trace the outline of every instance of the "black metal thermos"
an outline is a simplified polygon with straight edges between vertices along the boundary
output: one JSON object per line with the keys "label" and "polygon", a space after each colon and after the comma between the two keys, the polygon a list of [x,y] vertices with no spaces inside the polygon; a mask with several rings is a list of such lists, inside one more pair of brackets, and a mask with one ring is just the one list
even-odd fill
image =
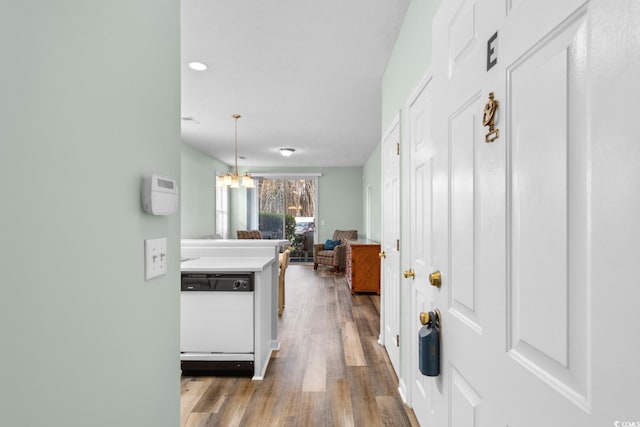
{"label": "black metal thermos", "polygon": [[419,332],[419,369],[422,374],[426,376],[438,376],[440,373],[440,359],[439,332],[434,323],[436,322],[429,322],[429,324],[421,328]]}

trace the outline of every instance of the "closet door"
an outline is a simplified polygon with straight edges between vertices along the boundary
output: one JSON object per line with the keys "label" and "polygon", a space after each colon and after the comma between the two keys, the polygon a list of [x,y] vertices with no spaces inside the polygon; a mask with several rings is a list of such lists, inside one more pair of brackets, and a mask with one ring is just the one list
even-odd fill
{"label": "closet door", "polygon": [[381,341],[384,345],[397,375],[400,376],[400,280],[401,276],[399,243],[400,235],[400,164],[399,148],[400,140],[400,124],[397,117],[390,130],[383,139],[381,152],[382,158],[382,234],[383,238],[381,243],[383,254],[381,261],[381,303],[382,307],[381,326]]}

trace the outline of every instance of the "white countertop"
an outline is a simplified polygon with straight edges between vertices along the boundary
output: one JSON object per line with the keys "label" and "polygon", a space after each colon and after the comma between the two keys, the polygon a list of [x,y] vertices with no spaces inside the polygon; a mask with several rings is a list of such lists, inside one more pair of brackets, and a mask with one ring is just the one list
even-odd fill
{"label": "white countertop", "polygon": [[199,247],[203,246],[208,247],[251,247],[278,246],[280,247],[292,244],[291,241],[287,240],[265,239],[181,239],[181,247]]}
{"label": "white countertop", "polygon": [[274,257],[200,257],[196,258],[190,259],[181,262],[181,272],[256,272],[264,270],[264,268],[275,261]]}

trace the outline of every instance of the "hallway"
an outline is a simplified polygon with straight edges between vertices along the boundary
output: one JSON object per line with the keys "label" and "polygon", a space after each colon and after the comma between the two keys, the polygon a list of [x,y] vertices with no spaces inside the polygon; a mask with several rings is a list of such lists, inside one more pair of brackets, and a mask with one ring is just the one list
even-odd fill
{"label": "hallway", "polygon": [[397,379],[384,348],[378,344],[380,296],[367,294],[351,296],[343,274],[336,274],[328,269],[313,270],[311,265],[290,265],[286,274],[286,306],[279,325],[280,329],[281,350],[273,354],[264,381],[251,381],[249,377],[182,377],[180,402],[181,412],[181,426],[418,426],[413,411],[403,405],[397,390]]}

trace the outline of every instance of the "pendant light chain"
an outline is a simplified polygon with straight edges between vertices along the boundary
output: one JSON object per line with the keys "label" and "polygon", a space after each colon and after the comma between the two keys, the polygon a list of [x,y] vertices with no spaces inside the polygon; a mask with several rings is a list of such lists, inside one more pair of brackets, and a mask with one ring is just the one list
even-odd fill
{"label": "pendant light chain", "polygon": [[234,143],[235,147],[234,166],[234,173],[232,174],[228,172],[222,176],[216,177],[216,186],[220,186],[234,188],[240,187],[240,183],[242,183],[242,187],[249,188],[255,188],[255,184],[253,179],[247,171],[243,176],[239,176],[238,165],[238,119],[242,117],[239,113],[232,116],[235,120],[235,139]]}

